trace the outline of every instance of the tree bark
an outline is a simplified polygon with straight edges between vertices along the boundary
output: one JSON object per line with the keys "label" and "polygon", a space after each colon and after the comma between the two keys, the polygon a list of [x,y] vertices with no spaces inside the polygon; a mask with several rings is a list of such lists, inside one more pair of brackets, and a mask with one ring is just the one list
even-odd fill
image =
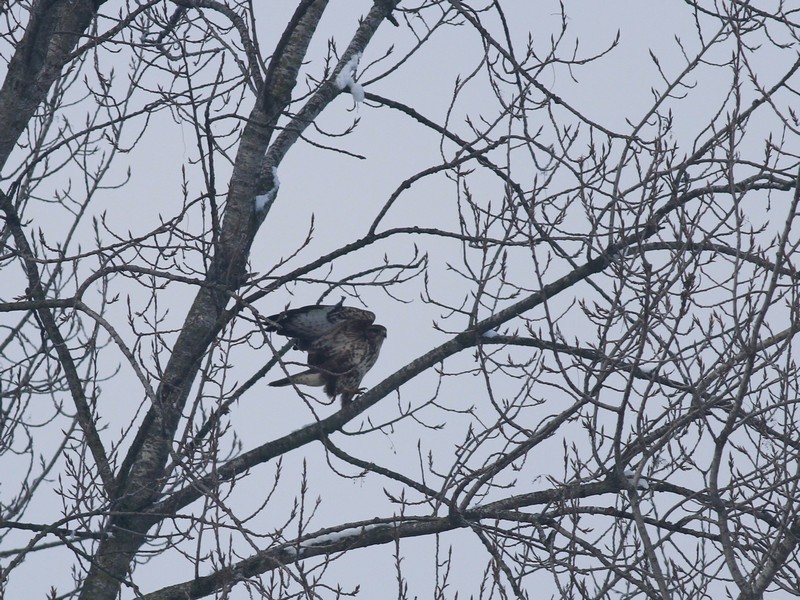
{"label": "tree bark", "polygon": [[145,534],[160,518],[140,513],[161,494],[165,476],[165,467],[183,408],[205,352],[224,324],[224,315],[231,293],[245,281],[248,255],[258,226],[254,205],[266,152],[276,123],[289,103],[308,45],[327,4],[327,0],[310,0],[300,4],[281,40],[240,140],[218,241],[206,278],[206,286],[200,288],[184,322],[156,394],[156,403],[147,414],[122,466],[118,478],[114,511],[120,515],[110,518],[108,530],[112,535],[100,543],[80,596],[82,600],[114,599],[137,553],[146,540]]}
{"label": "tree bark", "polygon": [[99,7],[106,0],[37,0],[32,7],[28,24],[24,35],[8,65],[8,70],[0,94],[0,122],[3,126],[0,130],[0,167],[5,165],[17,142],[54,82],[62,73],[64,68],[72,57],[73,50],[92,22]]}

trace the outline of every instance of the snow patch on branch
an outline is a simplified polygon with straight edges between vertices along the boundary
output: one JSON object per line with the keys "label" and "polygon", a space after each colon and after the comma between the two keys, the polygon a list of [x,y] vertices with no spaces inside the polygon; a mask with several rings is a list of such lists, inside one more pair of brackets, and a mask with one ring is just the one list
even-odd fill
{"label": "snow patch on branch", "polygon": [[497,329],[486,330],[482,335],[482,337],[487,338],[492,338],[497,337],[500,335]]}
{"label": "snow patch on branch", "polygon": [[632,470],[628,469],[623,474],[627,481],[633,485],[635,483],[636,489],[643,490],[650,490],[650,483],[648,479],[644,477],[640,477],[637,482],[636,477],[636,473]]}
{"label": "snow patch on branch", "polygon": [[279,191],[280,183],[277,172],[277,167],[272,167],[273,187],[263,194],[257,195],[254,200],[256,212],[261,212],[267,209],[271,205]]}
{"label": "snow patch on branch", "polygon": [[320,535],[305,541],[301,542],[300,547],[324,546],[338,542],[349,538],[358,537],[371,530],[381,528],[389,527],[389,525],[384,523],[379,523],[344,529],[338,532],[324,535]]}
{"label": "snow patch on branch", "polygon": [[363,87],[355,81],[355,74],[363,53],[357,52],[348,61],[337,76],[335,82],[336,87],[340,90],[348,90],[353,97],[356,103],[360,103],[364,101],[365,93]]}
{"label": "snow patch on branch", "polygon": [[350,92],[354,99],[355,103],[362,103],[365,98],[365,92],[363,87],[359,84],[355,82],[351,82],[350,87]]}

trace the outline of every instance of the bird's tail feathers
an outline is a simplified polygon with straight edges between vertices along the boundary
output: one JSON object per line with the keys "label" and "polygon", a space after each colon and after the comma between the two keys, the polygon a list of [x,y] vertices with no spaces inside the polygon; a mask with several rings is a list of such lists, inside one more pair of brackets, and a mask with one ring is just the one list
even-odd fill
{"label": "bird's tail feathers", "polygon": [[325,379],[322,373],[312,370],[308,370],[297,374],[271,382],[268,385],[275,387],[281,387],[293,384],[298,385],[317,386],[321,386],[325,384]]}

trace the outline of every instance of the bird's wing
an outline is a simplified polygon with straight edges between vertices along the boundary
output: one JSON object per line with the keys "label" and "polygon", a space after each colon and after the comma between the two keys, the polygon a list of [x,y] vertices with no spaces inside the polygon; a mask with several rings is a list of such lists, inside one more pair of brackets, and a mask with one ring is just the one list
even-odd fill
{"label": "bird's wing", "polygon": [[329,333],[342,323],[350,321],[367,324],[371,324],[376,316],[370,311],[357,308],[344,306],[340,303],[336,305],[312,305],[290,310],[268,317],[269,323],[266,329],[287,337],[303,339],[310,341]]}

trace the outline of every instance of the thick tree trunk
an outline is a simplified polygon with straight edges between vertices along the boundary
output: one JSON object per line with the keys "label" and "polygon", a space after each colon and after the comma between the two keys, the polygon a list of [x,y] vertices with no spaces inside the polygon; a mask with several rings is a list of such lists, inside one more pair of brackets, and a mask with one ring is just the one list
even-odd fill
{"label": "thick tree trunk", "polygon": [[164,470],[183,408],[205,352],[224,324],[224,312],[231,295],[245,280],[248,254],[258,226],[254,203],[258,188],[266,151],[278,120],[291,99],[291,94],[309,43],[327,4],[327,0],[308,0],[300,4],[279,45],[257,101],[240,140],[218,243],[206,277],[207,285],[199,290],[182,328],[156,394],[156,405],[151,408],[123,464],[118,479],[114,511],[123,514],[110,519],[108,530],[112,535],[100,543],[80,595],[81,600],[111,600],[116,597],[121,583],[125,580],[137,553],[146,540],[145,533],[163,517],[142,514],[142,510],[152,504],[160,495],[165,474]]}
{"label": "thick tree trunk", "polygon": [[18,140],[54,82],[61,74],[71,55],[96,15],[98,8],[105,0],[37,0],[33,5],[25,33],[8,65],[7,75],[0,90],[0,168],[6,163]]}

